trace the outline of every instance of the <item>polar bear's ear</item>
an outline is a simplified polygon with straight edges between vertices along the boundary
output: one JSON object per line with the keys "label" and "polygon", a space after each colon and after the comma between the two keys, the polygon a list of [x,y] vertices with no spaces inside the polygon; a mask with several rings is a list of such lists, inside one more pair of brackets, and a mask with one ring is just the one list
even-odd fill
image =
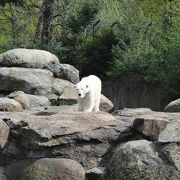
{"label": "polar bear's ear", "polygon": [[86,89],[87,88],[90,86],[86,85]]}

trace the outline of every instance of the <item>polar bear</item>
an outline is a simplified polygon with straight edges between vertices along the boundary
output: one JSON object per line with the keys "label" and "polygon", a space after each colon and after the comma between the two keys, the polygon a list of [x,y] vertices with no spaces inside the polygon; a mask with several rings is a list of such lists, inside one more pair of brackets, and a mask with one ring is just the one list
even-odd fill
{"label": "polar bear", "polygon": [[76,83],[76,87],[78,95],[78,101],[79,111],[86,112],[99,111],[99,107],[100,101],[101,91],[102,85],[101,81],[98,77],[94,75],[90,75],[90,76],[82,78],[80,82],[77,85]]}

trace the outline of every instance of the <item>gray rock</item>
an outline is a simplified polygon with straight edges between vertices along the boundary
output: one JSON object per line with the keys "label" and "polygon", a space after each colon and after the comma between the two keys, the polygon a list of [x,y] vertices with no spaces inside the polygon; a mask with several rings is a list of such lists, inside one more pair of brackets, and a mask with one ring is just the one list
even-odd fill
{"label": "gray rock", "polygon": [[50,106],[51,104],[50,100],[46,97],[44,96],[40,96],[28,94],[26,94],[27,97],[29,102],[29,106],[32,107],[46,106]]}
{"label": "gray rock", "polygon": [[167,179],[176,180],[180,178],[180,176],[179,172],[176,168],[175,166],[167,164],[165,160],[164,162],[158,155],[158,153],[155,144],[152,143],[145,140],[141,140],[137,141],[131,141],[124,144],[119,147],[114,154],[109,163],[105,171],[104,175],[103,180],[120,180],[118,179],[125,180],[151,180],[158,179],[156,180]]}
{"label": "gray rock", "polygon": [[176,100],[171,102],[165,107],[164,111],[167,112],[180,112],[180,98]]}
{"label": "gray rock", "polygon": [[53,93],[59,96],[60,95],[62,94],[64,89],[67,87],[71,87],[73,84],[70,82],[66,80],[55,78],[57,79],[53,79],[52,90]]}
{"label": "gray rock", "polygon": [[16,91],[23,91],[23,92],[31,94],[46,95],[52,92],[52,78],[53,74],[49,71],[44,69],[36,69],[18,68],[14,67],[10,68],[2,67],[0,69],[0,79],[1,83],[0,86],[0,90],[9,92]]}
{"label": "gray rock", "polygon": [[151,140],[158,140],[159,134],[164,130],[166,126],[170,121],[169,122],[168,118],[164,118],[158,117],[154,115],[144,115],[137,117],[134,121],[133,126],[137,131],[143,134],[143,135]]}
{"label": "gray rock", "polygon": [[6,143],[7,143],[10,130],[10,129],[4,121],[0,120],[0,150],[2,147],[3,149]]}
{"label": "gray rock", "polygon": [[159,137],[158,142],[163,143],[171,143],[175,142],[176,143],[180,143],[180,120],[175,120],[173,121],[167,125],[165,129],[160,133]]}
{"label": "gray rock", "polygon": [[54,63],[59,63],[59,61],[57,57],[49,52],[43,50],[31,49],[26,49],[20,48],[18,49],[13,49],[6,52],[0,55],[0,66],[7,67],[16,67],[35,68],[45,68]]}
{"label": "gray rock", "polygon": [[25,109],[29,109],[29,105],[30,107],[29,102],[27,95],[22,91],[15,91],[11,93],[6,97],[13,99],[14,99],[21,104],[22,108]]}
{"label": "gray rock", "polygon": [[48,180],[85,180],[85,172],[83,167],[82,166],[82,165],[75,161],[74,160],[61,158],[62,159],[48,158],[44,158],[46,159],[41,159],[36,161],[31,165],[25,169],[24,174],[22,177],[22,180],[41,180],[39,179]]}
{"label": "gray rock", "polygon": [[100,111],[103,111],[108,112],[112,110],[114,106],[113,104],[108,98],[101,94],[100,101]]}
{"label": "gray rock", "polygon": [[5,98],[0,98],[0,111],[14,111],[12,112],[18,111],[22,111],[22,107],[20,103],[13,99]]}
{"label": "gray rock", "polygon": [[75,87],[71,86],[67,87],[65,87],[62,94],[61,95],[58,99],[60,105],[70,105],[77,104],[77,92]]}
{"label": "gray rock", "polygon": [[161,148],[161,154],[167,158],[170,163],[171,164],[175,165],[175,166],[180,172],[180,146],[178,144],[174,143],[169,143],[171,144],[163,144]]}
{"label": "gray rock", "polygon": [[79,81],[79,71],[71,65],[67,64],[52,64],[48,66],[48,68],[55,76],[56,77],[66,80],[67,80],[73,83],[73,84],[77,84]]}

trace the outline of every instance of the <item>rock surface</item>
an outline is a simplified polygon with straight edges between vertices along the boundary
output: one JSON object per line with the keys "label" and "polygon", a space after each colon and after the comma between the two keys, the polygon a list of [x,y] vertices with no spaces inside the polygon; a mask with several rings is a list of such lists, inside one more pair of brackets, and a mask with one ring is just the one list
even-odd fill
{"label": "rock surface", "polygon": [[167,112],[180,112],[180,98],[176,100],[171,102],[165,107],[164,111]]}
{"label": "rock surface", "polygon": [[[102,156],[108,155],[108,153],[112,143],[123,137],[132,135],[132,133],[126,130],[128,127],[122,122],[116,119],[108,113],[102,112],[87,113],[77,112],[77,106],[65,106],[55,107],[51,106],[53,107],[49,107],[45,110],[42,108],[37,108],[33,110],[20,113],[11,113],[1,114],[0,119],[4,119],[11,129],[12,135],[10,141],[16,142],[16,146],[24,157],[25,158],[40,158],[49,156],[54,157],[58,156],[61,157],[65,157],[76,160],[84,165],[86,169],[95,167],[99,163]],[[7,146],[6,150],[4,152],[4,157],[10,157],[8,156],[13,153],[10,146]],[[8,161],[4,160],[4,164]]]}
{"label": "rock surface", "polygon": [[113,104],[108,98],[101,94],[100,101],[100,111],[103,111],[108,112],[112,110],[114,106]]}
{"label": "rock surface", "polygon": [[52,64],[48,66],[48,68],[55,76],[55,77],[70,81],[71,82],[74,84],[77,84],[79,81],[79,71],[71,65],[67,64]]}
{"label": "rock surface", "polygon": [[46,106],[50,106],[51,104],[50,100],[46,97],[44,96],[40,96],[28,94],[26,94],[27,97],[29,102],[29,106],[32,107]]}
{"label": "rock surface", "polygon": [[21,179],[24,180],[41,180],[39,179],[46,180],[85,180],[85,172],[83,167],[78,162],[68,159],[60,158],[62,159],[46,158],[45,159],[41,159],[36,161],[31,165],[25,169],[24,174]]}
{"label": "rock surface", "polygon": [[26,93],[32,94],[45,95],[49,94],[51,92],[52,82],[52,75],[53,75],[50,71],[43,69],[36,69],[18,68],[14,67],[10,68],[2,67],[0,69],[0,82],[1,80],[0,89],[1,91],[5,91],[9,92],[16,91],[22,91]]}
{"label": "rock surface", "polygon": [[120,180],[118,179],[125,180],[129,179],[134,180],[163,179],[167,179],[176,180],[180,178],[180,174],[176,167],[172,165],[168,165],[165,160],[161,159],[158,155],[157,149],[155,145],[151,142],[144,140],[141,140],[137,141],[131,141],[121,145],[116,151],[110,161],[105,171],[104,175],[103,180]]}
{"label": "rock surface", "polygon": [[6,52],[0,55],[0,62],[1,66],[8,67],[17,67],[34,68],[45,68],[54,63],[59,63],[59,61],[57,57],[49,52],[43,50],[31,49],[26,49],[21,48],[17,49],[13,49]]}
{"label": "rock surface", "polygon": [[166,118],[157,117],[154,115],[143,115],[141,116],[136,118],[134,121],[133,125],[136,130],[141,133],[148,138],[153,141],[154,140],[158,140],[159,134],[164,130],[166,126],[170,121]]}
{"label": "rock surface", "polygon": [[61,95],[58,100],[60,105],[70,105],[77,104],[77,92],[75,87],[71,86],[72,87],[65,87],[63,93]]}
{"label": "rock surface", "polygon": [[20,103],[13,99],[5,98],[0,98],[0,111],[10,111],[17,112],[15,111],[19,112],[17,111],[22,111],[23,109]]}
{"label": "rock surface", "polygon": [[5,144],[7,143],[10,130],[10,129],[4,121],[0,120],[0,149],[4,148]]}
{"label": "rock surface", "polygon": [[27,95],[22,91],[15,91],[11,93],[6,97],[13,99],[14,99],[21,104],[22,108],[25,109],[29,109],[29,105],[30,107],[29,102]]}
{"label": "rock surface", "polygon": [[165,144],[161,145],[160,150],[161,154],[166,157],[169,162],[172,162],[179,171],[180,173],[180,146],[176,143],[172,143],[168,144]]}
{"label": "rock surface", "polygon": [[163,130],[159,136],[158,142],[163,143],[180,143],[180,118],[179,120],[175,120],[168,124],[164,130],[164,132]]}
{"label": "rock surface", "polygon": [[67,86],[67,88],[72,87],[73,84],[70,82],[66,80],[55,78],[57,79],[53,79],[52,88],[53,93],[59,96],[63,93],[64,90]]}

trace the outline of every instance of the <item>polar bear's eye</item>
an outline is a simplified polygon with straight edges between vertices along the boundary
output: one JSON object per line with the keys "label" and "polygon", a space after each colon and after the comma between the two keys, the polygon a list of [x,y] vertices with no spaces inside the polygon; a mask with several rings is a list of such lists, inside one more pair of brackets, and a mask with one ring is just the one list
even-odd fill
{"label": "polar bear's eye", "polygon": [[86,88],[88,88],[88,85],[86,85]]}

